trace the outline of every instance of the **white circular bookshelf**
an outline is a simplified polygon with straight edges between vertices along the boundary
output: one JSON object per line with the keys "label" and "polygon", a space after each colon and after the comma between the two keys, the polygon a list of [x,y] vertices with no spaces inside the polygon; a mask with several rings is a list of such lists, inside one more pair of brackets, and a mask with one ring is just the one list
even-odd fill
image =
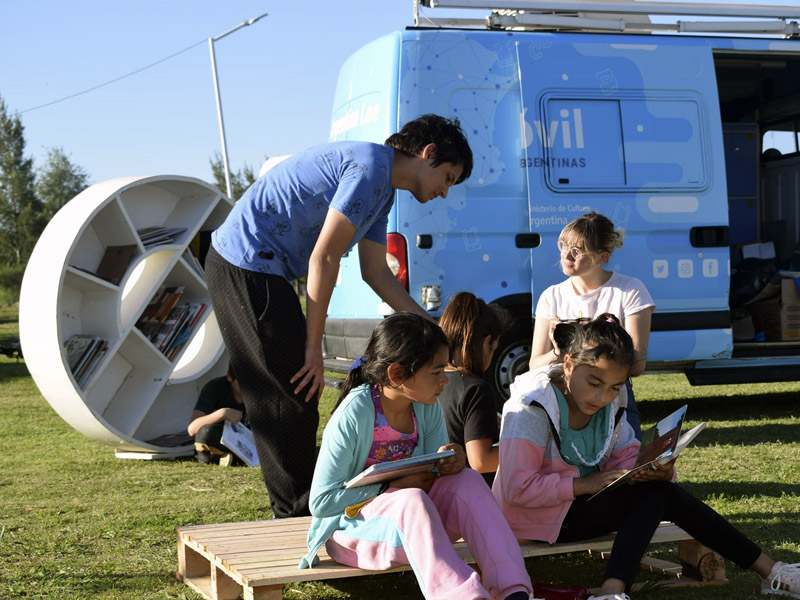
{"label": "white circular bookshelf", "polygon": [[[26,268],[21,289],[19,321],[21,345],[28,369],[43,396],[63,419],[86,436],[116,448],[118,455],[170,457],[192,453],[192,445],[163,446],[165,436],[184,433],[201,387],[211,378],[224,374],[227,366],[221,335],[211,306],[201,266],[196,259],[199,234],[217,229],[232,208],[232,201],[214,187],[197,179],[177,175],[114,179],[91,186],[66,204],[51,220],[38,241]],[[144,324],[143,314],[171,292],[177,308],[149,330]],[[109,263],[119,276],[109,277]]]}

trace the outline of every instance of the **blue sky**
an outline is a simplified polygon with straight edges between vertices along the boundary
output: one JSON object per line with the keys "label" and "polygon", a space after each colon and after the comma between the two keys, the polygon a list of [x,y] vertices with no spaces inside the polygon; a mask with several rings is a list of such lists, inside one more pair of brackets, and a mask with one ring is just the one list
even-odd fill
{"label": "blue sky", "polygon": [[[371,40],[413,24],[413,0],[377,0],[353,2],[330,0],[293,0],[278,2],[247,0],[72,0],[0,0],[0,92],[10,113],[18,113],[25,128],[28,153],[41,167],[48,148],[60,147],[97,182],[123,176],[178,174],[210,180],[209,158],[221,148],[207,41],[264,12],[270,16],[215,43],[230,163],[234,171],[248,163],[257,169],[265,157],[294,152],[328,139],[332,97],[340,66],[353,51]],[[36,107],[93,88],[161,60],[196,44],[193,48],[144,71],[82,95],[41,108]],[[453,12],[429,10],[430,16],[445,17]],[[484,17],[489,11],[466,11],[471,17]],[[792,4],[794,0],[772,0],[769,4]]]}
{"label": "blue sky", "polygon": [[[269,16],[216,42],[215,47],[230,163],[235,171],[246,162],[257,169],[265,157],[294,152],[327,140],[334,89],[340,66],[353,51],[373,39],[413,24],[412,0],[376,0],[372,2],[338,2],[334,0],[295,0],[279,2],[240,0],[227,2],[206,0],[0,1],[0,57],[0,92],[10,113],[18,113],[25,128],[28,153],[41,167],[48,148],[62,147],[74,162],[89,171],[92,182],[132,175],[180,174],[210,180],[209,156],[221,149],[207,38],[217,36],[246,20],[266,12]],[[198,43],[195,47],[152,68],[96,90],[47,107],[30,109],[118,78]]]}

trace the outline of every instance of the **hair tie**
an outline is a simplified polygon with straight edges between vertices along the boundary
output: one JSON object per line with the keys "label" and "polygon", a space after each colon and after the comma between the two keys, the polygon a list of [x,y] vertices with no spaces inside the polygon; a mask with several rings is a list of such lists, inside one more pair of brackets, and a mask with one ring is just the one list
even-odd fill
{"label": "hair tie", "polygon": [[352,371],[359,368],[369,360],[366,356],[367,355],[362,355],[353,361],[353,362],[349,368],[348,371]]}
{"label": "hair tie", "polygon": [[609,316],[606,320],[606,322],[611,323],[616,323],[616,320],[614,318],[610,317]]}

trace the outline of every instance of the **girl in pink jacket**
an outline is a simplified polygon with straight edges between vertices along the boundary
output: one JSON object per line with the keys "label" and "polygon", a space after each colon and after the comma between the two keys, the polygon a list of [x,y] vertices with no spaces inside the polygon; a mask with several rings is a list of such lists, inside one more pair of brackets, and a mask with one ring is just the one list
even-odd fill
{"label": "girl in pink jacket", "polygon": [[632,340],[615,316],[605,313],[586,325],[558,324],[563,364],[554,369],[547,367],[529,372],[517,378],[504,407],[500,440],[499,466],[492,490],[516,537],[553,543],[589,539],[617,531],[601,590],[594,600],[629,600],[626,593],[655,530],[662,520],[673,521],[693,537],[744,568],[750,568],[762,576],[762,592],[800,598],[800,565],[788,565],[772,560],[724,518],[674,482],[675,474],[673,462],[633,474],[634,485],[616,486],[591,499],[589,498],[635,465],[639,444],[624,416],[627,399],[625,384],[636,357]]}

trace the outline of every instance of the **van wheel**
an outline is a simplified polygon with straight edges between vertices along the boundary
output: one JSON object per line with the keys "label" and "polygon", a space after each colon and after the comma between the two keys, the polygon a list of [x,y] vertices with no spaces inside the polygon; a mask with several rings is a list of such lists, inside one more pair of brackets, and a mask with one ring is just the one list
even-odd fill
{"label": "van wheel", "polygon": [[[486,378],[494,385],[500,397],[503,401],[510,397],[510,386],[516,376],[529,370],[529,362],[531,354],[532,328],[532,319],[528,317],[515,320],[513,326],[501,336],[497,350],[486,374]],[[502,406],[497,408],[502,411]]]}

